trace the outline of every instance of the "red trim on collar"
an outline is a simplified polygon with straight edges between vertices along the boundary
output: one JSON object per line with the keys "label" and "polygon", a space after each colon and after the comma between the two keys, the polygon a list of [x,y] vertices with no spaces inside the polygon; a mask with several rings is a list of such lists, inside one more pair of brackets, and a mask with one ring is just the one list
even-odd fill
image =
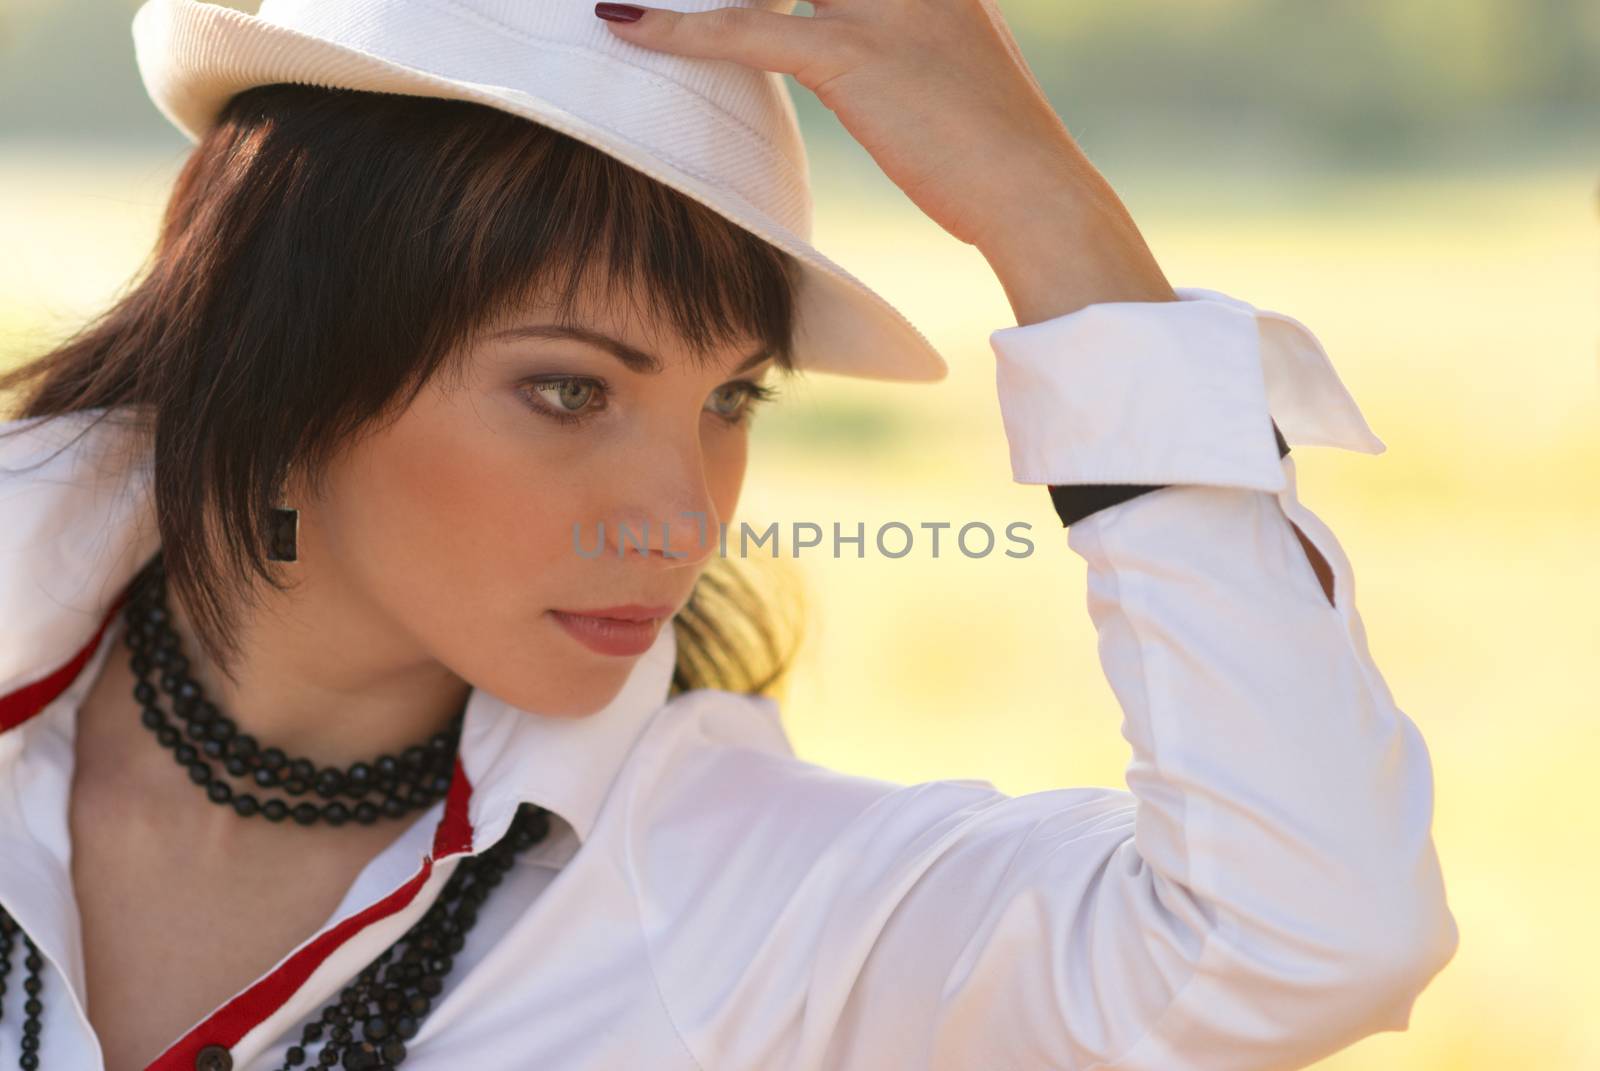
{"label": "red trim on collar", "polygon": [[455,761],[452,778],[445,801],[444,812],[436,828],[433,849],[433,857],[438,858],[458,853],[471,851],[473,843],[473,831],[468,808],[472,788],[458,751]]}
{"label": "red trim on collar", "polygon": [[259,1023],[274,1013],[296,992],[331,953],[364,928],[405,908],[415,897],[433,869],[434,858],[425,856],[417,874],[384,898],[337,924],[297,951],[279,967],[217,1009],[150,1063],[145,1071],[193,1071],[198,1053],[207,1045],[218,1044],[231,1048]]}
{"label": "red trim on collar", "polygon": [[405,908],[415,897],[427,879],[437,859],[471,850],[473,834],[468,811],[472,789],[458,754],[442,817],[435,829],[433,853],[424,857],[418,873],[382,899],[325,931],[267,975],[214,1011],[153,1061],[145,1071],[192,1071],[199,1051],[208,1045],[218,1044],[231,1048],[257,1025],[275,1013],[339,947],[371,925]]}
{"label": "red trim on collar", "polygon": [[70,687],[97,649],[108,626],[131,594],[131,585],[118,594],[108,610],[94,635],[71,660],[44,678],[0,697],[0,732],[7,731],[34,717]]}

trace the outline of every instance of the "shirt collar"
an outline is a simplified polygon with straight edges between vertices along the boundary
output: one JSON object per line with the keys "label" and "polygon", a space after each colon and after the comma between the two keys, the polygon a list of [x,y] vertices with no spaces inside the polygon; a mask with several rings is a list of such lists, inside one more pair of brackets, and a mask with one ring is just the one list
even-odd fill
{"label": "shirt collar", "polygon": [[[120,414],[93,409],[57,418],[0,422],[0,430],[23,429],[0,438],[0,602],[0,732],[37,713],[73,682],[140,567],[160,548],[152,497],[152,464]],[[569,823],[580,841],[587,841],[612,782],[652,715],[667,702],[677,655],[675,630],[669,623],[635,664],[617,695],[598,712],[585,716],[546,715],[520,708],[480,688],[472,689],[465,712],[456,774],[436,836],[436,854],[489,845],[505,831],[519,802],[535,803]]]}

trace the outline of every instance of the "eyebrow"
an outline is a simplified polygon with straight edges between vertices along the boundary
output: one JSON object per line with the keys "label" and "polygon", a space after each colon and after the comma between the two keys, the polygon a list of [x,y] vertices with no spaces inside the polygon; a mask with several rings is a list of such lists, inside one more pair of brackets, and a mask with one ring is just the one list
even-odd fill
{"label": "eyebrow", "polygon": [[[571,325],[541,324],[512,327],[495,333],[489,338],[570,339],[590,344],[609,353],[632,371],[642,374],[659,374],[663,368],[663,363],[659,357],[595,329]],[[747,357],[733,372],[739,373],[759,365],[772,355],[770,347],[764,347]]]}

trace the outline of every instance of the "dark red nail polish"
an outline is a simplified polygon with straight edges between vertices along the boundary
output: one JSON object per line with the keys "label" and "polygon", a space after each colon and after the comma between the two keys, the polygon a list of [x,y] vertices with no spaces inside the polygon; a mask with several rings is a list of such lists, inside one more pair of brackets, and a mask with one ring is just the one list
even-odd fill
{"label": "dark red nail polish", "polygon": [[604,2],[595,4],[595,14],[599,17],[610,21],[633,22],[641,18],[645,13],[645,9],[634,5],[619,3]]}

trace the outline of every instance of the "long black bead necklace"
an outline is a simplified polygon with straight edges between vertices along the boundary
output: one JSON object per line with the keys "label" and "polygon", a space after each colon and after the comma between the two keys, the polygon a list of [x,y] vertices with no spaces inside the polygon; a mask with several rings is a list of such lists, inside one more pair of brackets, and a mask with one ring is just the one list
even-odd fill
{"label": "long black bead necklace", "polygon": [[[281,1071],[290,1071],[311,1061],[317,1068],[365,1071],[398,1067],[407,1055],[406,1043],[416,1035],[491,891],[500,884],[522,852],[543,840],[550,830],[550,811],[536,805],[521,803],[504,837],[485,850],[461,860],[434,902],[417,922],[359,973],[302,1031],[299,1041],[287,1049]],[[227,722],[214,707],[196,722],[179,713],[201,748],[181,743],[177,730],[151,702],[155,695],[136,691],[146,715],[154,709],[161,722],[145,721],[165,747],[192,749],[178,756],[197,784],[207,785],[209,798],[245,817],[260,814],[279,822],[289,813],[306,826],[319,819],[339,825],[343,817],[330,818],[325,807],[270,815],[266,810],[279,800],[241,808],[242,793],[223,796],[212,788],[227,783],[193,774],[200,753],[225,760],[225,769],[236,776],[264,768],[248,759],[276,749],[227,750],[228,742],[245,736],[236,729],[217,736],[211,726]],[[126,638],[142,688],[151,666],[161,665],[172,680],[168,693],[191,713],[205,700],[185,687],[187,664],[168,625],[159,555],[138,581],[138,598],[131,598]],[[4,908],[0,906],[0,1015],[2,1019],[11,960],[18,936],[25,946],[24,1017],[18,1067],[25,1071],[41,1068],[43,963],[39,949]],[[410,749],[391,765],[379,759],[368,767],[375,773],[368,787],[388,796],[379,814],[396,817],[445,791],[417,781],[435,766],[427,760],[437,749],[432,740],[426,749]],[[445,737],[447,767],[453,768],[461,717],[459,713]],[[283,787],[313,780],[294,759]],[[215,1066],[231,1066],[224,1049],[217,1051]],[[357,821],[376,821],[377,813],[365,818],[357,804]],[[391,815],[390,800],[399,800],[402,808]],[[406,758],[422,750],[421,761]]]}
{"label": "long black bead necklace", "polygon": [[527,803],[520,805],[507,834],[484,852],[462,860],[433,905],[407,933],[370,963],[317,1018],[304,1027],[299,1043],[287,1050],[281,1071],[291,1071],[311,1059],[309,1048],[324,1037],[325,1043],[313,1062],[319,1067],[366,1071],[397,1066],[406,1056],[405,1042],[414,1037],[453,964],[491,891],[501,883],[520,853],[543,839],[550,832],[549,811]]}
{"label": "long black bead necklace", "polygon": [[0,1019],[3,1015],[7,981],[11,965],[10,961],[17,937],[21,936],[25,949],[24,964],[27,972],[24,982],[24,1017],[19,1063],[23,1071],[35,1071],[39,1066],[38,1052],[42,1027],[42,957],[30,938],[20,928],[4,908],[0,906]]}

